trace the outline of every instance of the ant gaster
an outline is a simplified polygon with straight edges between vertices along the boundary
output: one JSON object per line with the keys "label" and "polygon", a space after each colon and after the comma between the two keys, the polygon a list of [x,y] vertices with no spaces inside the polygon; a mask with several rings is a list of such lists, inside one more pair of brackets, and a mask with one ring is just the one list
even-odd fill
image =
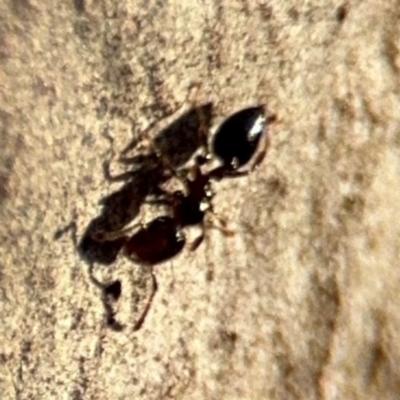
{"label": "ant gaster", "polygon": [[266,154],[269,143],[269,139],[267,132],[270,123],[276,120],[276,115],[265,117],[265,109],[263,105],[244,109],[235,113],[224,121],[215,134],[212,146],[212,152],[223,164],[212,173],[214,178],[220,178],[231,176],[240,176],[246,174],[237,171],[251,160],[260,146],[260,150],[255,158],[251,170],[255,169],[262,161]]}

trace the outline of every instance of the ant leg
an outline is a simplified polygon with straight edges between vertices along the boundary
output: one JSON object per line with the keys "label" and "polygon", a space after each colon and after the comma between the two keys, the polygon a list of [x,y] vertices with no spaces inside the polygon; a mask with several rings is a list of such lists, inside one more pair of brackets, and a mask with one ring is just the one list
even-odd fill
{"label": "ant leg", "polygon": [[201,244],[204,240],[205,236],[205,234],[203,233],[195,239],[190,246],[190,251],[195,251]]}
{"label": "ant leg", "polygon": [[100,231],[94,232],[90,235],[92,239],[97,240],[95,241],[102,242],[113,241],[121,238],[126,237],[126,235],[134,229],[144,226],[140,223],[128,227],[118,231],[112,232]]}
{"label": "ant leg", "polygon": [[158,289],[158,284],[155,276],[153,270],[151,270],[152,286],[152,292],[147,303],[145,308],[142,314],[135,324],[133,330],[134,331],[140,330],[146,318],[152,304],[155,295]]}
{"label": "ant leg", "polygon": [[210,226],[210,228],[218,229],[224,235],[228,237],[232,237],[235,233],[236,232],[223,226],[218,226],[211,223]]}
{"label": "ant leg", "polygon": [[217,167],[209,173],[211,179],[214,179],[218,181],[225,179],[238,178],[247,176],[251,174],[259,165],[265,157],[267,149],[261,151],[261,153],[257,156],[253,166],[249,169],[239,171],[227,169],[225,166]]}
{"label": "ant leg", "polygon": [[265,135],[266,137],[264,138],[261,149],[256,157],[256,158],[252,166],[251,167],[250,171],[248,171],[249,173],[257,169],[260,165],[264,159],[267,153],[270,146],[270,140],[266,133]]}
{"label": "ant leg", "polygon": [[189,251],[195,251],[201,244],[203,242],[206,235],[206,232],[205,227],[203,222],[201,225],[202,233],[192,242],[189,249],[191,250]]}
{"label": "ant leg", "polygon": [[217,229],[221,232],[226,236],[230,237],[234,235],[236,233],[235,232],[227,228],[226,227],[226,221],[222,219],[218,216],[214,215],[218,220],[220,224],[221,225],[216,225],[213,221],[209,220],[201,225],[202,232],[201,233],[191,244],[189,249],[191,250],[189,251],[195,251],[201,244],[204,240],[206,235],[206,229],[209,228]]}
{"label": "ant leg", "polygon": [[220,225],[216,225],[211,219],[207,224],[209,228],[211,228],[219,230],[220,232],[229,237],[234,235],[236,233],[232,230],[227,228],[226,225],[227,225],[226,221],[217,215],[214,215],[215,219],[218,220],[219,224]]}
{"label": "ant leg", "polygon": [[211,170],[208,174],[211,180],[212,179],[219,181],[226,178],[233,178],[247,176],[251,171],[247,170],[241,171],[234,170],[229,167],[223,165],[215,168]]}
{"label": "ant leg", "polygon": [[[212,204],[210,204],[210,206],[209,210],[213,216],[213,220],[208,219],[206,222],[207,223],[207,227],[215,229],[217,229],[221,232],[226,236],[233,236],[235,232],[227,228],[227,224],[226,220],[219,215],[214,209]],[[219,225],[216,225],[215,221],[219,221],[218,222]]]}
{"label": "ant leg", "polygon": [[242,177],[246,176],[250,174],[251,170],[245,170],[243,171],[234,171],[230,172],[225,175],[224,174],[224,178],[235,178]]}

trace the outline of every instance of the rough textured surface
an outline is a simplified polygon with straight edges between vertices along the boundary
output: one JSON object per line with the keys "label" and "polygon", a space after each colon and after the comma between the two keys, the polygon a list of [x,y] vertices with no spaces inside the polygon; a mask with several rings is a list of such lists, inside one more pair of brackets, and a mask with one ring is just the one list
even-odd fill
{"label": "rough textured surface", "polygon": [[[397,1],[268,1],[222,0],[184,1],[3,0],[0,4],[0,230],[0,386],[2,399],[317,399],[396,399],[400,398],[399,292],[400,204],[400,121],[399,117],[400,15]],[[162,119],[186,103],[191,87],[198,85],[197,102],[213,101],[217,109],[216,125],[236,109],[264,102],[282,121],[273,130],[271,151],[259,170],[249,177],[215,184],[217,210],[237,233],[229,239],[213,229],[196,253],[186,251],[156,271],[160,287],[143,330],[131,332],[138,313],[138,287],[146,286],[146,276],[139,267],[121,258],[112,267],[97,267],[95,273],[102,282],[118,277],[124,285],[117,316],[128,327],[120,333],[107,329],[98,288],[89,281],[87,264],[78,255],[68,233],[55,240],[54,234],[75,219],[79,237],[99,211],[99,200],[120,186],[105,182],[101,163],[120,151],[146,127],[160,120],[152,136],[166,123]],[[121,172],[123,167],[113,162],[113,172]]]}

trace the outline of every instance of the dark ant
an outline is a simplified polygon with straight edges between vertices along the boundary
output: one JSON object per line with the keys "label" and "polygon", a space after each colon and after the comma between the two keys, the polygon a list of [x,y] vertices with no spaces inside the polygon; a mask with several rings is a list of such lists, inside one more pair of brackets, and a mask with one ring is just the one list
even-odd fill
{"label": "dark ant", "polygon": [[[141,316],[134,326],[134,330],[140,329],[149,311],[158,287],[152,267],[177,255],[183,248],[186,241],[183,229],[188,226],[200,225],[202,229],[201,235],[195,239],[190,248],[193,251],[201,244],[205,236],[205,217],[207,212],[213,211],[211,200],[213,196],[211,188],[211,180],[231,176],[241,176],[245,173],[237,170],[248,163],[256,151],[261,140],[267,141],[263,136],[266,132],[267,119],[264,115],[264,107],[260,106],[243,110],[234,114],[225,121],[217,132],[213,144],[213,153],[222,160],[222,165],[217,167],[206,173],[202,172],[201,167],[208,161],[208,157],[198,156],[194,165],[189,172],[185,173],[170,168],[170,174],[176,176],[184,185],[184,191],[178,190],[171,193],[164,191],[152,202],[166,204],[171,209],[171,215],[158,217],[142,227],[130,237],[125,234],[133,228],[124,229],[119,232],[99,233],[96,240],[102,241],[115,240],[123,237],[125,241],[123,248],[126,256],[130,259],[143,265],[150,266],[153,285],[153,289],[147,304]],[[265,156],[267,146],[265,144],[256,158],[253,168],[259,164]],[[220,229],[227,235],[232,233],[225,229],[225,222]],[[268,122],[274,121],[276,117],[269,117]]]}

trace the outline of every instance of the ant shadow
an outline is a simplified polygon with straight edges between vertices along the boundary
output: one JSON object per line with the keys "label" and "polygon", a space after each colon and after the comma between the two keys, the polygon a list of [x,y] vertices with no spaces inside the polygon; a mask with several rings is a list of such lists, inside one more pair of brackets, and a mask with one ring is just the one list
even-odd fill
{"label": "ant shadow", "polygon": [[108,294],[110,285],[103,284],[93,277],[93,270],[96,264],[109,266],[115,262],[127,239],[123,236],[112,240],[101,241],[95,236],[100,232],[106,234],[121,231],[138,217],[141,207],[149,197],[157,198],[164,194],[160,186],[173,176],[174,172],[185,165],[200,148],[206,152],[208,144],[208,134],[211,126],[213,115],[213,104],[209,102],[189,110],[155,136],[147,154],[139,154],[132,157],[125,157],[129,152],[137,147],[138,141],[134,140],[121,152],[122,156],[118,161],[130,167],[128,171],[116,176],[110,174],[110,160],[103,161],[103,168],[105,179],[110,182],[123,182],[122,186],[114,192],[102,198],[99,203],[102,207],[100,214],[91,220],[85,230],[80,240],[78,240],[76,222],[72,221],[69,225],[56,231],[53,238],[57,240],[70,230],[73,242],[80,258],[88,264],[90,269],[90,279],[102,292],[102,300],[106,313],[107,324],[118,331],[124,327],[115,321],[113,308],[110,303],[118,299]]}

